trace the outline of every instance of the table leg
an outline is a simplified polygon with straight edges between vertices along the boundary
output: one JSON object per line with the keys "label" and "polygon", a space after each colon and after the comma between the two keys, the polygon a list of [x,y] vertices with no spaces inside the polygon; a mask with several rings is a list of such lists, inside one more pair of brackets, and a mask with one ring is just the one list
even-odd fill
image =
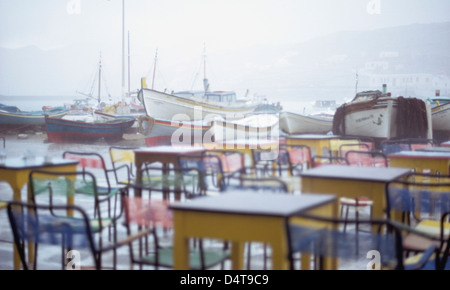
{"label": "table leg", "polygon": [[232,269],[235,270],[243,270],[244,268],[244,255],[245,243],[243,242],[231,242],[231,256],[230,256],[232,263]]}

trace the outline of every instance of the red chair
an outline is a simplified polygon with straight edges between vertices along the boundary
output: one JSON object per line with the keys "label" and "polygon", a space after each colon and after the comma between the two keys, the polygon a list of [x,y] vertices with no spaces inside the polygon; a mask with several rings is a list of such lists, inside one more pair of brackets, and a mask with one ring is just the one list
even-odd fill
{"label": "red chair", "polygon": [[[351,166],[378,167],[388,167],[388,160],[386,156],[380,151],[361,151],[351,150],[346,153],[345,157],[350,167]],[[359,221],[359,217],[360,211],[364,208],[369,208],[369,214],[371,218],[372,215],[373,200],[363,196],[356,198],[350,198],[344,197],[340,198],[341,212],[341,217],[345,213],[345,220],[348,220],[349,210],[352,206],[355,210],[355,219]],[[359,225],[360,224],[356,223],[356,231],[359,231]],[[344,223],[344,230],[345,232],[347,223]]]}

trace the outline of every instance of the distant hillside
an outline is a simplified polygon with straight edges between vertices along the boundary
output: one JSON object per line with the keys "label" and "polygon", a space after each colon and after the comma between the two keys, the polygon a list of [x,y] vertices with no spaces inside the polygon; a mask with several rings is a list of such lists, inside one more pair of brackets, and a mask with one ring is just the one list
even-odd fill
{"label": "distant hillside", "polygon": [[[210,76],[210,82],[213,89],[233,89],[243,91],[247,90],[262,95],[266,95],[275,101],[283,98],[298,99],[350,98],[354,96],[357,72],[359,76],[359,89],[369,88],[364,78],[370,74],[413,74],[450,75],[450,23],[419,24],[368,31],[346,31],[310,40],[306,42],[287,45],[258,46],[239,51],[225,51],[208,54],[208,63],[215,72]],[[45,52],[33,46],[14,50],[0,48],[0,94],[30,94],[37,93],[42,95],[57,94],[72,94],[87,87],[97,66],[99,52],[90,50],[87,45],[79,45]],[[117,88],[120,77],[120,65],[108,65],[108,61],[118,62],[119,55],[105,57],[105,76],[111,87]],[[187,78],[183,75],[176,75],[177,68],[185,64],[181,64],[176,68],[163,68],[166,79]],[[186,60],[185,71],[194,72],[192,61]],[[132,84],[139,84],[140,72],[134,72]],[[177,87],[168,89],[182,90],[190,87]],[[368,70],[370,63],[376,67]],[[151,64],[145,64],[148,70]],[[139,63],[140,59],[133,62]]]}

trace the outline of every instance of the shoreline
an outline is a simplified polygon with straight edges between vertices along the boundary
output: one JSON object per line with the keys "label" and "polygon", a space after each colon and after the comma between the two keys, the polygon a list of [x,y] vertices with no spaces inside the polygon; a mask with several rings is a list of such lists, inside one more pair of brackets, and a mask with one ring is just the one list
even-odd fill
{"label": "shoreline", "polygon": [[[104,146],[140,147],[146,147],[145,138],[144,136],[138,133],[124,133],[121,140],[111,142],[101,139],[91,141],[81,142],[77,142],[57,143],[49,142],[46,132],[38,131],[26,131],[24,132],[14,132],[0,133],[0,136],[4,137],[6,145],[5,148],[6,150],[11,149],[19,143],[28,144],[55,144],[55,146],[61,145],[65,147],[73,145],[77,147],[86,145],[87,146],[91,145]],[[2,144],[0,144],[0,148],[2,148]]]}

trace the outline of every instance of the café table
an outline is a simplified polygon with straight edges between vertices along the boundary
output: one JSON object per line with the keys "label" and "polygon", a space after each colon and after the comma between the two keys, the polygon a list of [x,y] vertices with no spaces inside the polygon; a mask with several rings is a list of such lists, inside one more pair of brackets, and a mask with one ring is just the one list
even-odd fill
{"label": "caf\u00e9 table", "polygon": [[[21,192],[23,187],[28,184],[29,179],[29,175],[32,170],[43,170],[52,171],[71,172],[76,171],[76,167],[79,161],[56,158],[52,158],[50,161],[43,157],[36,157],[32,158],[6,158],[6,160],[0,164],[0,181],[5,181],[10,185],[13,191],[13,201],[22,201]],[[14,269],[20,269],[20,259],[17,251],[14,245]],[[73,197],[68,197],[68,203],[73,203]],[[32,250],[29,251],[30,260],[32,260]],[[28,191],[28,202],[30,199],[30,194]]]}
{"label": "caf\u00e9 table", "polygon": [[[286,223],[288,219],[307,226],[312,221],[302,218],[294,219],[295,215],[299,213],[308,213],[330,217],[336,217],[338,212],[336,196],[327,194],[320,195],[314,194],[290,195],[267,193],[246,192],[237,190],[224,193],[220,195],[203,197],[185,202],[172,203],[169,207],[174,213],[174,256],[175,270],[188,269],[189,238],[220,239],[231,242],[231,254],[232,268],[236,270],[243,270],[244,260],[244,248],[246,242],[257,241],[271,245],[272,251],[272,266],[274,270],[288,269],[288,244],[286,228]],[[309,269],[309,255],[302,255],[302,268]],[[337,269],[337,260],[329,258],[326,262],[328,268]]]}
{"label": "caf\u00e9 table", "polygon": [[324,166],[313,168],[305,171],[300,174],[301,178],[301,184],[302,192],[315,193],[329,193],[334,194],[339,198],[343,197],[354,198],[365,196],[373,201],[373,205],[372,214],[374,218],[385,218],[384,210],[386,206],[385,191],[385,185],[389,182],[408,174],[411,170],[407,168],[371,167],[363,167],[340,165],[324,165]]}
{"label": "caf\u00e9 table", "polygon": [[450,158],[450,152],[446,152],[426,151],[420,150],[422,151],[403,151],[391,154],[387,156],[389,160],[389,167],[404,167],[412,169],[418,172],[429,173],[434,174],[438,173],[442,174],[447,175],[449,174]]}
{"label": "caf\u00e9 table", "polygon": [[[177,168],[178,166],[178,158],[183,155],[201,153],[207,150],[203,147],[197,146],[174,146],[164,145],[162,146],[147,147],[136,149],[134,150],[135,156],[136,174],[136,178],[137,184],[141,184],[142,180],[142,166],[146,163],[153,163],[158,162],[162,163],[162,172],[171,165]],[[136,194],[140,196],[140,189],[136,187]],[[176,200],[180,198],[179,196],[176,196]]]}
{"label": "caf\u00e9 table", "polygon": [[291,135],[286,137],[286,145],[305,145],[310,147],[312,156],[317,155],[328,155],[331,151],[332,141],[341,138],[335,135],[317,134],[301,134],[297,135]]}

